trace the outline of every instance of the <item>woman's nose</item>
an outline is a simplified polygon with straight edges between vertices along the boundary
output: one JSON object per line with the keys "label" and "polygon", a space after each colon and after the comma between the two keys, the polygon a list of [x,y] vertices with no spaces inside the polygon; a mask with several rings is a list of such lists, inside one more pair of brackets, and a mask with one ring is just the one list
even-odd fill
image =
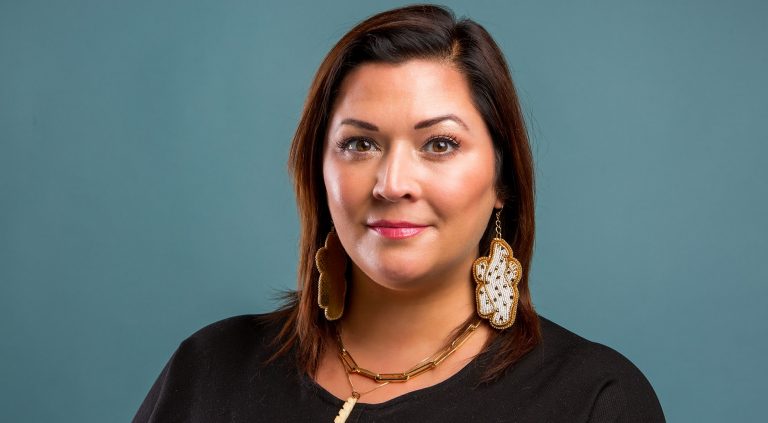
{"label": "woman's nose", "polygon": [[395,202],[405,200],[412,200],[416,198],[420,195],[420,187],[415,177],[416,166],[412,152],[407,148],[401,146],[388,151],[382,159],[377,171],[377,180],[373,190],[373,194],[374,198],[390,202]]}

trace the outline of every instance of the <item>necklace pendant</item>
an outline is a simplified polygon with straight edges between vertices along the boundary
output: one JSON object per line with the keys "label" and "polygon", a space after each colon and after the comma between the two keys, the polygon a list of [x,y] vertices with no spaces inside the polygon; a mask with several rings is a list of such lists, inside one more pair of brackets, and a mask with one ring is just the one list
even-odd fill
{"label": "necklace pendant", "polygon": [[353,392],[353,395],[348,398],[339,411],[338,415],[334,418],[334,423],[345,423],[351,412],[358,400],[359,396]]}

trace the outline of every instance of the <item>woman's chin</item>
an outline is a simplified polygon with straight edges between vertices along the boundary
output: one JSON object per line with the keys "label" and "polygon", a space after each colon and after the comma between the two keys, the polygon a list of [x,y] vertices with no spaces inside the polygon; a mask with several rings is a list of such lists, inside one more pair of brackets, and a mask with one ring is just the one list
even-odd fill
{"label": "woman's chin", "polygon": [[439,256],[435,252],[423,249],[416,251],[403,249],[399,250],[391,250],[381,249],[359,259],[363,259],[358,268],[365,275],[358,275],[365,277],[380,286],[395,291],[420,291],[433,288],[433,284],[439,284],[447,280],[446,275],[452,274],[447,267],[457,267],[441,261]]}
{"label": "woman's chin", "polygon": [[390,267],[380,267],[367,274],[372,282],[384,288],[394,291],[419,291],[426,288],[435,281],[433,274],[430,270],[420,266],[395,265]]}

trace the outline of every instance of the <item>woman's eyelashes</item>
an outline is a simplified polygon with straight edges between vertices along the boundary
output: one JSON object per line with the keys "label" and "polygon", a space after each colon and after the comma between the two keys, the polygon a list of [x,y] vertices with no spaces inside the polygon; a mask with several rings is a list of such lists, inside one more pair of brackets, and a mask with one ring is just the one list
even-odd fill
{"label": "woman's eyelashes", "polygon": [[360,153],[367,153],[373,151],[379,150],[378,146],[375,143],[372,139],[363,137],[352,137],[341,140],[337,143],[337,147],[343,152]]}
{"label": "woman's eyelashes", "polygon": [[[427,156],[438,158],[446,158],[456,153],[460,147],[460,142],[455,136],[445,134],[443,135],[436,135],[429,137],[419,149],[419,151]],[[343,139],[337,143],[338,150],[343,153],[355,156],[366,156],[383,150],[372,138],[355,136]]]}
{"label": "woman's eyelashes", "polygon": [[437,135],[429,138],[425,144],[421,148],[424,152],[440,156],[448,156],[457,152],[460,147],[460,143],[458,139],[451,135]]}

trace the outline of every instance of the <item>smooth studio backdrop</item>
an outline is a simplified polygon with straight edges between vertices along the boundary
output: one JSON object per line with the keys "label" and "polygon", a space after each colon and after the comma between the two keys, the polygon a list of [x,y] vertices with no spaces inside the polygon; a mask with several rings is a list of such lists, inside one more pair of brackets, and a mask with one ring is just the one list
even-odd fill
{"label": "smooth studio backdrop", "polygon": [[[0,422],[128,422],[177,343],[200,327],[228,316],[272,310],[275,291],[294,287],[298,223],[285,164],[289,145],[311,77],[327,50],[354,22],[402,2],[116,1],[0,1]],[[760,421],[764,414],[768,321],[766,271],[768,132],[768,7],[761,1],[452,1],[454,12],[475,18],[493,34],[507,55],[528,119],[538,172],[538,233],[531,283],[539,312],[585,337],[615,347],[644,371],[656,389],[670,422]]]}

